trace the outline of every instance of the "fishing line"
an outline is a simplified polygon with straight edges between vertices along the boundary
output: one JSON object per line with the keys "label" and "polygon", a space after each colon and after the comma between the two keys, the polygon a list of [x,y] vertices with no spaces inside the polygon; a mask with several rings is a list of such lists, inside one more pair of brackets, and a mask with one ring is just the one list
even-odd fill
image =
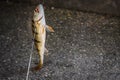
{"label": "fishing line", "polygon": [[28,67],[27,71],[26,80],[28,80],[29,76],[30,68],[32,56],[33,52],[31,51],[33,51],[34,41],[32,42],[32,46],[30,54]]}

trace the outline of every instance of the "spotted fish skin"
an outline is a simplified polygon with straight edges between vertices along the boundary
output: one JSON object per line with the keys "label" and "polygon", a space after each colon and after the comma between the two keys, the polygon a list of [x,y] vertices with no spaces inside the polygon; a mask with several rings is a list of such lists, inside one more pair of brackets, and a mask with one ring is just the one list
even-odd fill
{"label": "spotted fish skin", "polygon": [[46,29],[51,32],[54,32],[54,30],[52,29],[53,28],[47,25],[46,24],[45,18],[43,5],[41,4],[40,4],[35,8],[32,22],[32,30],[34,39],[34,43],[37,51],[39,55],[39,59],[40,57],[38,65],[33,69],[38,70],[42,68],[43,64],[44,57],[45,47],[46,33]]}

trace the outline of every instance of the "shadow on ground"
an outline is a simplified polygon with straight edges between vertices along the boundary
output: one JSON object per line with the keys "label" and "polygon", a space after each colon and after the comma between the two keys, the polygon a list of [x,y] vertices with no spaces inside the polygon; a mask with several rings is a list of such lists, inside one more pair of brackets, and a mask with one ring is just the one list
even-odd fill
{"label": "shadow on ground", "polygon": [[[47,33],[46,47],[47,47],[49,51],[49,55],[45,57],[44,64],[45,62],[44,66],[41,71],[35,72],[31,72],[30,70],[30,80],[85,80],[119,80],[120,78],[120,29],[119,27],[120,23],[120,19],[115,17],[100,15],[98,15],[94,13],[86,13],[61,9],[51,9],[47,7],[45,10],[47,24],[48,24],[54,27],[55,31],[55,33]],[[0,17],[0,72],[0,80],[25,80],[27,69],[28,62],[31,49],[32,42],[31,38],[31,27],[30,29],[32,15],[33,13],[34,6],[16,5],[10,4],[8,5],[3,5],[0,9],[1,12]],[[36,52],[37,51],[33,51],[32,63],[31,66],[33,67],[38,60]]]}

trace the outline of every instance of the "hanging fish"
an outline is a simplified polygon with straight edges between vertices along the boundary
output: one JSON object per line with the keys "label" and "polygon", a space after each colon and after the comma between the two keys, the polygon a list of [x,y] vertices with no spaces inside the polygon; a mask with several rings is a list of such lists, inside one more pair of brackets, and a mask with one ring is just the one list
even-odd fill
{"label": "hanging fish", "polygon": [[39,4],[35,9],[34,11],[32,23],[32,29],[34,40],[35,47],[39,55],[39,59],[40,57],[39,61],[40,60],[38,64],[35,68],[35,70],[38,70],[42,68],[43,64],[44,56],[44,52],[48,50],[45,48],[46,33],[46,30],[50,32],[54,32],[53,28],[47,25],[46,24],[45,18],[43,5],[41,4]]}

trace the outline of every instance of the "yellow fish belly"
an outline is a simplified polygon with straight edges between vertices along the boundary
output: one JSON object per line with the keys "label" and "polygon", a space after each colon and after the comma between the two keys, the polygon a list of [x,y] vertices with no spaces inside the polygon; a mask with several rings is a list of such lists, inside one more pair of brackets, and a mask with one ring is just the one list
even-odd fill
{"label": "yellow fish belly", "polygon": [[36,48],[39,55],[39,59],[40,57],[38,65],[35,67],[35,70],[38,70],[42,68],[43,64],[44,57],[45,47],[46,31],[44,25],[43,27],[40,23],[36,23],[38,24],[35,24],[36,31],[34,32],[37,32],[33,34],[35,34],[34,39],[34,43]]}

